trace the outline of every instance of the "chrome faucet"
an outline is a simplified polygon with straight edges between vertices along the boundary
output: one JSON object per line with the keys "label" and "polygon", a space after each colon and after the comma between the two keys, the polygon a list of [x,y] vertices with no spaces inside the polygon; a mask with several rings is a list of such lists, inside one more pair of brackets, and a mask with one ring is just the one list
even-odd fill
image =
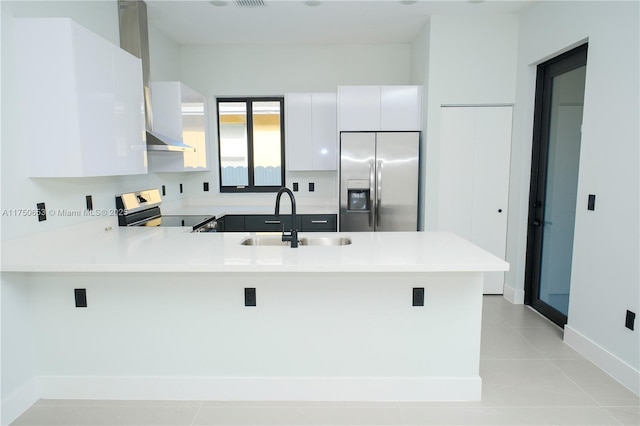
{"label": "chrome faucet", "polygon": [[284,187],[278,191],[276,199],[275,210],[275,215],[279,216],[280,204],[280,199],[283,193],[287,193],[289,195],[291,202],[291,228],[288,234],[284,231],[284,224],[283,226],[282,241],[291,241],[291,248],[298,248],[298,241],[296,225],[296,205],[295,198],[292,192],[288,188]]}

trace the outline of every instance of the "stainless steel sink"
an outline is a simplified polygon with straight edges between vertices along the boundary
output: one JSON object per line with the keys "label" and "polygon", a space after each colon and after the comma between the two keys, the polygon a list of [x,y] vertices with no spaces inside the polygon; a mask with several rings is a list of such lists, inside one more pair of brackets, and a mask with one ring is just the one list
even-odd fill
{"label": "stainless steel sink", "polygon": [[299,239],[299,244],[303,246],[339,246],[350,245],[352,241],[349,237],[339,237],[324,236],[320,237],[304,237]]}
{"label": "stainless steel sink", "polygon": [[289,246],[289,242],[283,241],[281,235],[276,235],[248,237],[244,239],[240,242],[241,245],[252,246]]}
{"label": "stainless steel sink", "polygon": [[[319,237],[303,237],[299,239],[299,246],[342,246],[351,244],[351,239],[347,237],[317,236]],[[282,241],[281,235],[265,235],[261,236],[247,237],[240,242],[241,245],[250,246],[289,246],[290,242]]]}

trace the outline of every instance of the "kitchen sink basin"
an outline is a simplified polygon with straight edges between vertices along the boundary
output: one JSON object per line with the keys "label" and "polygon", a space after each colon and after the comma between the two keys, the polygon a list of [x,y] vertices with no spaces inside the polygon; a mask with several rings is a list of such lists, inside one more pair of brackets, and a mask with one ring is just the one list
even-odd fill
{"label": "kitchen sink basin", "polygon": [[282,241],[281,235],[270,235],[268,236],[260,236],[250,237],[243,239],[240,243],[241,245],[252,246],[288,246],[290,242]]}
{"label": "kitchen sink basin", "polygon": [[351,245],[351,239],[347,237],[339,237],[323,236],[321,237],[304,237],[299,239],[299,244],[303,246],[336,246]]}
{"label": "kitchen sink basin", "polygon": [[[351,238],[346,237],[320,236],[318,237],[303,237],[299,239],[299,246],[342,246],[351,244]],[[290,242],[283,242],[281,235],[270,235],[266,236],[247,237],[240,242],[241,245],[250,246],[289,246]]]}

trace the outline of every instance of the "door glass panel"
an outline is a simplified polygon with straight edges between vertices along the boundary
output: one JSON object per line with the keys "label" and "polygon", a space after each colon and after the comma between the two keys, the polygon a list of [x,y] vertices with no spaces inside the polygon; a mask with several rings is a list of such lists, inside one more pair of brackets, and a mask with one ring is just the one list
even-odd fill
{"label": "door glass panel", "polygon": [[252,105],[253,115],[253,150],[254,172],[254,181],[255,186],[282,186],[281,171],[281,119],[280,102],[276,101],[254,101]]}
{"label": "door glass panel", "polygon": [[552,90],[548,140],[547,175],[544,204],[543,236],[542,240],[539,299],[567,316],[568,310],[577,191],[585,76],[586,66],[581,67],[552,78]]}
{"label": "door glass panel", "polygon": [[241,186],[248,185],[247,118],[247,110],[245,102],[219,102],[219,109],[220,158],[221,176],[221,184],[224,186]]}

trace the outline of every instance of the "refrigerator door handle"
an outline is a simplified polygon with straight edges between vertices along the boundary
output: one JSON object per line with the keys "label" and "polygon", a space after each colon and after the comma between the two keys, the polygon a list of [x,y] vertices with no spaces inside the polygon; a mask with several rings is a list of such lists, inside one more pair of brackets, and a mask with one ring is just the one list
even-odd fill
{"label": "refrigerator door handle", "polygon": [[369,163],[369,176],[370,180],[369,189],[370,187],[369,194],[369,210],[368,219],[370,228],[373,228],[374,201],[374,196],[373,191],[375,187],[375,169],[374,160]]}
{"label": "refrigerator door handle", "polygon": [[377,164],[377,176],[376,199],[376,227],[380,227],[380,211],[382,199],[381,195],[382,189],[382,169],[383,161],[378,159]]}

